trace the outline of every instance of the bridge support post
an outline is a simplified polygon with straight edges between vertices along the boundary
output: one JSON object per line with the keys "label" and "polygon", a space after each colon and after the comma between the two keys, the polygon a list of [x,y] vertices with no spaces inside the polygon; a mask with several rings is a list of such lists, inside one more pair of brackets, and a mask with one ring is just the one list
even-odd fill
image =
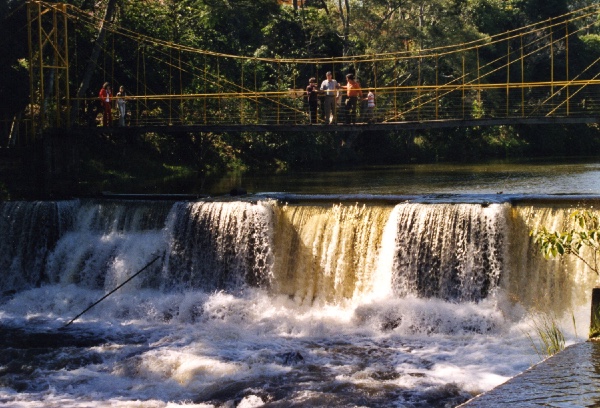
{"label": "bridge support post", "polygon": [[595,287],[592,291],[591,314],[589,337],[591,339],[600,339],[600,287]]}
{"label": "bridge support post", "polygon": [[[71,106],[69,84],[68,26],[67,5],[62,3],[54,4],[45,4],[30,0],[27,4],[29,53],[30,59],[30,114],[34,129],[34,138],[45,125],[53,124],[57,127],[70,127],[70,112]],[[52,96],[54,101],[50,103]]]}

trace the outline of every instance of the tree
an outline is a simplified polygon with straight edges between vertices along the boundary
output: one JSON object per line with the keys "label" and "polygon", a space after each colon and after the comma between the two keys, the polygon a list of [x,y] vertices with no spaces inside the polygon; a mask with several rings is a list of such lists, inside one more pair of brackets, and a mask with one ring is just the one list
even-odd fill
{"label": "tree", "polygon": [[4,137],[9,137],[8,124],[16,122],[18,117],[25,108],[29,98],[27,48],[27,24],[25,12],[26,8],[23,1],[11,1],[0,4],[0,49],[2,49],[2,58],[0,58],[0,100],[0,146],[5,147],[7,143],[11,143],[15,140],[10,141]]}
{"label": "tree", "polygon": [[75,124],[79,113],[79,101],[84,98],[88,89],[93,74],[96,68],[98,58],[103,47],[106,34],[106,24],[112,20],[116,10],[117,0],[108,0],[105,13],[99,28],[97,37],[90,58],[89,58],[83,78],[79,86],[71,116],[71,122]]}

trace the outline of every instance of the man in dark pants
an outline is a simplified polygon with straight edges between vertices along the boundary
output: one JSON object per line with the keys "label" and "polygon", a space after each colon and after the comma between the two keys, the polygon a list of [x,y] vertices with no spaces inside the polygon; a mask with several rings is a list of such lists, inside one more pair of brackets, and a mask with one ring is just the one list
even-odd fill
{"label": "man in dark pants", "polygon": [[310,120],[310,124],[317,124],[317,117],[318,95],[319,90],[316,83],[316,78],[309,78],[309,84],[306,89],[308,101]]}
{"label": "man in dark pants", "polygon": [[347,94],[345,116],[345,124],[356,124],[357,108],[357,103],[359,98],[362,98],[362,93],[360,85],[355,79],[354,74],[346,74],[347,84],[340,87],[347,90]]}

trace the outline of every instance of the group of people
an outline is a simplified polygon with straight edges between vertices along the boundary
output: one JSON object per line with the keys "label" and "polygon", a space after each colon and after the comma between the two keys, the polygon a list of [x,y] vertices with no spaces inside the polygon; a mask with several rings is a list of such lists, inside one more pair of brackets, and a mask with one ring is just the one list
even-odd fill
{"label": "group of people", "polygon": [[[332,72],[326,72],[326,78],[318,88],[316,78],[310,78],[306,90],[310,115],[310,124],[318,124],[317,113],[319,97],[323,95],[322,106],[324,117],[324,124],[331,124],[336,123],[337,109],[337,99],[341,89],[346,90],[347,97],[345,101],[345,124],[356,124],[358,101],[366,101],[366,108],[365,117],[370,123],[373,119],[375,106],[375,97],[373,92],[371,91],[364,97],[360,84],[355,78],[354,74],[350,73],[346,75],[347,85],[340,85],[333,77]],[[112,126],[112,103],[113,99],[111,85],[109,82],[105,82],[98,95],[102,105],[103,121],[102,119],[103,126]],[[119,126],[125,126],[127,96],[124,86],[120,86],[119,91],[116,95],[119,114]]]}
{"label": "group of people", "polygon": [[317,124],[317,113],[319,97],[322,96],[322,107],[324,115],[324,124],[331,124],[336,123],[337,110],[336,103],[340,90],[345,88],[347,97],[345,101],[345,124],[356,124],[358,101],[366,101],[366,112],[364,116],[369,123],[373,120],[375,104],[375,94],[370,90],[365,98],[359,82],[356,81],[354,74],[350,73],[346,75],[347,85],[340,85],[333,77],[332,72],[327,72],[325,79],[318,88],[317,81],[314,77],[309,79],[309,84],[306,89],[309,109],[310,123]]}
{"label": "group of people", "polygon": [[[99,93],[99,98],[102,104],[103,122],[103,126],[112,126],[112,89],[109,82],[105,82],[102,87]],[[119,126],[125,126],[126,110],[126,99],[127,95],[124,86],[120,86],[119,91],[116,95],[119,114]]]}

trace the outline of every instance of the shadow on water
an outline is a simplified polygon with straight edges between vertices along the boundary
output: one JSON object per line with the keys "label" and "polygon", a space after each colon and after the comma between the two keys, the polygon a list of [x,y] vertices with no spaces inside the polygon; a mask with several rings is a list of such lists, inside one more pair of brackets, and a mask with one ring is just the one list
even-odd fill
{"label": "shadow on water", "polygon": [[[9,387],[18,392],[31,391],[41,391],[49,387],[48,383],[40,380],[45,372],[64,370],[73,370],[95,364],[101,364],[104,359],[98,351],[94,351],[95,347],[115,341],[113,337],[79,329],[53,329],[45,331],[36,330],[30,331],[23,328],[0,325],[0,387]],[[138,336],[126,340],[131,344],[143,344],[145,340]]]}

